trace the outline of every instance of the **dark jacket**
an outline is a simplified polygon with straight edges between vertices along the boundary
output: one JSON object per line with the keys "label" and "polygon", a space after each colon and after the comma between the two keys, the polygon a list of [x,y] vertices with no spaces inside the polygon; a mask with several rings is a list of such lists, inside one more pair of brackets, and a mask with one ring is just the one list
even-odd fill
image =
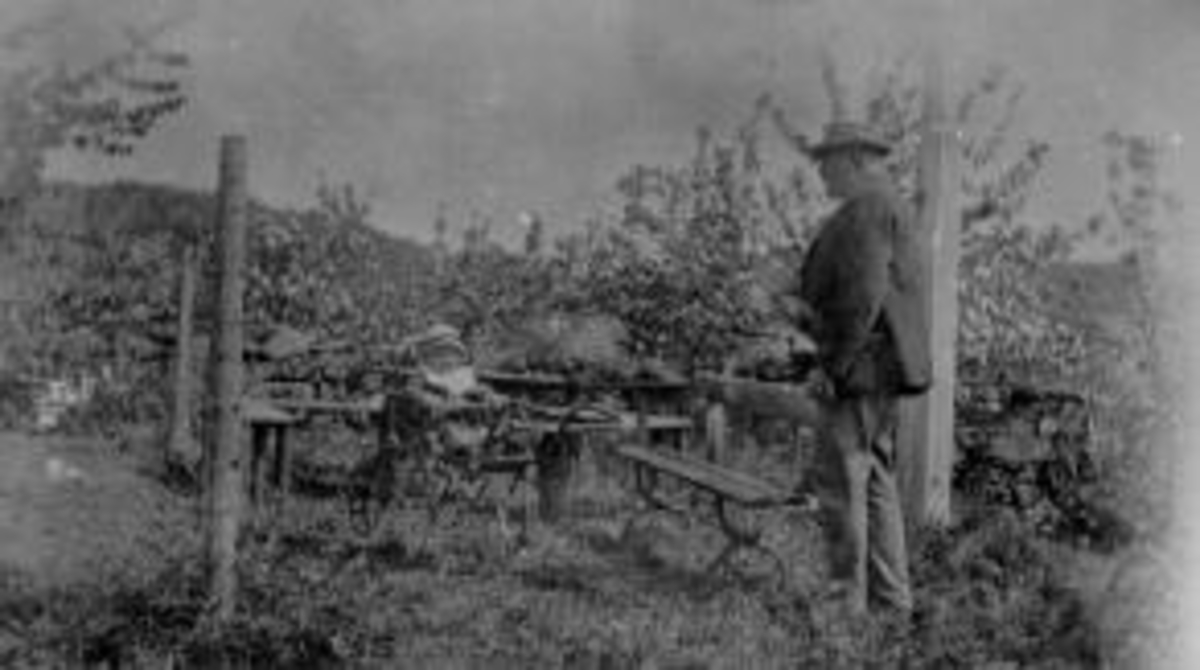
{"label": "dark jacket", "polygon": [[914,216],[909,205],[885,186],[878,185],[846,202],[825,222],[808,251],[800,275],[800,296],[812,309],[815,319],[811,329],[819,347],[823,365],[840,395],[921,393],[929,387],[932,377],[926,288],[927,272]]}

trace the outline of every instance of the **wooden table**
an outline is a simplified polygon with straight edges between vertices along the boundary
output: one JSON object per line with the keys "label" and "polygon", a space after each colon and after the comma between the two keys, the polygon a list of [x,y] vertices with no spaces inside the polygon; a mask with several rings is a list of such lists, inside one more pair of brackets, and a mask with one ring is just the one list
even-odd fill
{"label": "wooden table", "polygon": [[694,422],[686,414],[687,401],[691,397],[692,385],[687,380],[631,380],[593,381],[574,378],[568,375],[513,373],[493,370],[479,372],[479,379],[503,395],[556,405],[568,408],[581,406],[604,395],[619,395],[634,411],[620,411],[613,421],[581,421],[545,419],[517,422],[517,428],[538,432],[541,436],[536,456],[539,514],[544,521],[553,523],[560,519],[566,507],[567,495],[574,480],[583,445],[589,443],[588,437],[603,434],[632,434],[639,443],[648,444],[661,439],[669,441],[679,450],[693,430]]}
{"label": "wooden table", "polygon": [[268,485],[275,489],[285,500],[289,490],[290,457],[287,446],[288,430],[299,421],[294,415],[276,406],[272,401],[258,398],[245,398],[241,407],[242,419],[249,428],[251,448],[247,482],[251,504],[257,507],[262,503]]}
{"label": "wooden table", "polygon": [[[569,408],[515,420],[511,426],[514,431],[537,434],[535,461],[540,516],[544,521],[553,522],[561,518],[581,451],[589,436],[629,434],[643,445],[662,438],[681,445],[693,429],[693,421],[687,416],[657,414],[649,411],[650,402],[637,402],[640,411],[621,411],[606,420],[592,420],[585,416],[571,418]],[[243,414],[252,434],[252,452],[250,474],[251,498],[257,502],[270,484],[286,499],[291,465],[289,432],[318,415],[336,415],[360,418],[380,427],[384,404],[381,398],[368,401],[340,401],[305,398],[247,399],[243,403]],[[533,376],[484,373],[479,376],[499,391],[517,396],[559,392],[576,401],[604,392],[631,394],[680,394],[690,387],[685,383],[635,382],[600,384],[582,384],[565,377],[546,375]],[[263,467],[268,460],[271,468]]]}
{"label": "wooden table", "polygon": [[286,501],[290,491],[292,457],[288,434],[295,427],[320,414],[354,416],[375,423],[382,411],[382,403],[371,401],[340,401],[288,398],[275,399],[254,397],[245,397],[241,406],[242,419],[250,430],[251,451],[247,480],[251,502],[258,507],[264,500],[267,487],[274,489],[280,497],[280,502]]}

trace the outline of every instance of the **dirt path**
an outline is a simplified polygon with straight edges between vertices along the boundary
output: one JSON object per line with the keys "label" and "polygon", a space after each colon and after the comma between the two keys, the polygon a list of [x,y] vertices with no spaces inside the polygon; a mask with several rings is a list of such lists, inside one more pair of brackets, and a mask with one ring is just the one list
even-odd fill
{"label": "dirt path", "polygon": [[0,567],[26,575],[33,586],[62,586],[87,582],[102,583],[145,575],[171,555],[193,545],[190,518],[183,503],[146,476],[137,472],[134,462],[100,441],[25,435],[18,433],[0,433]]}

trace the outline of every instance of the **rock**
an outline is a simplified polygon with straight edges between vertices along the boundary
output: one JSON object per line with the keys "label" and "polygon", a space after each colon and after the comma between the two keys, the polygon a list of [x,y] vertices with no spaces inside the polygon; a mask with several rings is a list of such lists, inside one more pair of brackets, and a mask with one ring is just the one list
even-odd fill
{"label": "rock", "polygon": [[47,479],[53,483],[59,483],[83,481],[88,478],[83,471],[61,458],[57,457],[51,457],[45,461],[45,472]]}

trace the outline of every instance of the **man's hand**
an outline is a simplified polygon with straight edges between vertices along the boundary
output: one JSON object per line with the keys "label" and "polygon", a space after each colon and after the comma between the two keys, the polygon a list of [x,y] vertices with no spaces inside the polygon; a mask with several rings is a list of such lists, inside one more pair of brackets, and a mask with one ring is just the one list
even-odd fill
{"label": "man's hand", "polygon": [[810,371],[806,384],[809,389],[810,394],[815,398],[822,401],[826,401],[834,399],[836,395],[836,388],[834,382],[823,368],[818,367]]}
{"label": "man's hand", "polygon": [[810,304],[798,296],[793,294],[784,293],[774,296],[774,306],[777,312],[782,314],[785,319],[791,326],[804,333],[811,336],[818,326],[819,319],[815,311]]}

